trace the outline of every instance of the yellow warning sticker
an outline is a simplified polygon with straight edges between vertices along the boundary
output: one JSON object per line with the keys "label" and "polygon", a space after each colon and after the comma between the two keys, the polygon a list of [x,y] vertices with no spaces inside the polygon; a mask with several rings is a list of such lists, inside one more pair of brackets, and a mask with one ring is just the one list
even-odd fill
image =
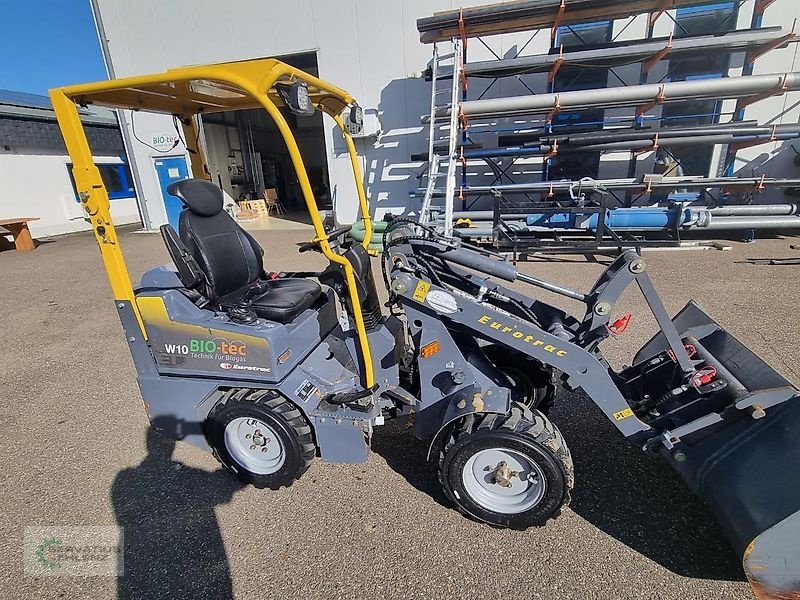
{"label": "yellow warning sticker", "polygon": [[430,284],[423,281],[419,281],[417,285],[413,294],[413,299],[419,302],[423,302],[427,295],[430,288]]}
{"label": "yellow warning sticker", "polygon": [[631,417],[634,414],[631,408],[627,408],[623,410],[613,413],[614,419],[618,421]]}

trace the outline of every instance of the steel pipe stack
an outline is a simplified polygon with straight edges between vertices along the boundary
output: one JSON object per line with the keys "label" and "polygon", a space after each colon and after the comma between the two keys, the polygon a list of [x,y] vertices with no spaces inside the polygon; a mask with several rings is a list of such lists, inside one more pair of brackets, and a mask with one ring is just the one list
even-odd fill
{"label": "steel pipe stack", "polygon": [[[460,106],[462,114],[468,118],[483,116],[509,116],[556,110],[572,110],[598,108],[616,108],[643,105],[649,102],[658,103],[693,100],[744,98],[766,94],[781,95],[787,92],[800,90],[800,73],[787,73],[698,80],[574,91],[465,101]],[[450,115],[450,107],[444,107],[435,113],[437,117]]]}
{"label": "steel pipe stack", "polygon": [[[605,225],[614,232],[640,232],[707,230],[777,229],[800,229],[800,208],[795,204],[755,205],[732,206],[711,208],[685,206],[679,205],[668,207],[637,207],[606,210]],[[518,214],[504,215],[504,225],[517,232],[554,231],[578,231],[596,232],[600,216],[596,213],[583,213],[579,212]],[[458,228],[458,235],[462,237],[486,237],[492,235],[492,211],[458,212],[453,217],[471,219],[470,227]]]}

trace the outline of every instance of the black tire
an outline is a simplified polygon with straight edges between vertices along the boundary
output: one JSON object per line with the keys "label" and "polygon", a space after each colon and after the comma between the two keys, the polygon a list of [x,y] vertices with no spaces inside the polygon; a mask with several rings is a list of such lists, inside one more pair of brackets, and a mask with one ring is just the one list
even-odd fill
{"label": "black tire", "polygon": [[554,402],[556,388],[553,382],[553,369],[539,361],[507,347],[492,344],[483,348],[485,356],[514,383],[511,389],[512,401],[521,403],[546,415],[552,407]]}
{"label": "black tire", "polygon": [[[276,490],[283,486],[288,487],[308,469],[316,453],[316,448],[311,432],[311,428],[299,410],[282,396],[273,390],[257,390],[239,389],[230,391],[213,408],[206,420],[206,436],[214,455],[224,467],[234,474],[243,483],[252,485],[257,488],[267,488]],[[268,425],[275,434],[282,446],[284,457],[283,463],[277,471],[269,474],[258,474],[249,470],[233,457],[225,442],[225,432],[228,425],[237,418],[248,418],[257,419]]]}
{"label": "black tire", "polygon": [[[469,415],[454,427],[440,453],[439,468],[439,479],[446,496],[463,513],[475,519],[495,526],[516,529],[524,529],[545,524],[548,519],[558,517],[562,507],[569,503],[571,490],[574,485],[574,469],[571,455],[560,432],[553,423],[538,411],[532,411],[520,404],[514,402],[508,415],[486,413]],[[470,457],[480,451],[495,448],[509,449],[522,454],[537,465],[545,481],[543,495],[537,504],[522,512],[506,513],[490,510],[473,498],[465,487],[463,473]]]}

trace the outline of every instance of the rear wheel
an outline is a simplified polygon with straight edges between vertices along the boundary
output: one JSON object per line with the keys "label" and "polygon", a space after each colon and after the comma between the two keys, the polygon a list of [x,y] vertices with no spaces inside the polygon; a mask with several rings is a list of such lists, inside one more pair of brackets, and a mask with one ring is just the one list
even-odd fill
{"label": "rear wheel", "polygon": [[316,453],[310,427],[299,410],[279,394],[271,390],[236,390],[231,392],[213,408],[206,421],[206,435],[217,459],[243,482],[262,488],[278,489],[282,486],[289,486],[307,470]]}
{"label": "rear wheel", "polygon": [[488,359],[512,381],[511,394],[512,400],[520,403],[546,414],[553,405],[555,393],[555,387],[553,383],[552,369],[538,361],[510,348],[497,345],[490,345],[482,348]]}
{"label": "rear wheel", "polygon": [[515,402],[508,415],[486,414],[469,415],[455,427],[440,454],[439,479],[448,498],[464,513],[476,519],[496,526],[520,529],[543,524],[550,518],[558,516],[562,507],[568,503],[574,482],[574,472],[571,455],[559,430],[540,411],[532,411]]}

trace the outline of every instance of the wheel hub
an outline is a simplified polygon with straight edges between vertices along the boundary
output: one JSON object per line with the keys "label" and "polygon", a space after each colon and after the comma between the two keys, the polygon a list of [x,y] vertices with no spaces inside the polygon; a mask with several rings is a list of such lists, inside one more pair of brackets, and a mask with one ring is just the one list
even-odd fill
{"label": "wheel hub", "polygon": [[484,467],[484,471],[491,471],[493,480],[493,483],[503,487],[512,487],[512,478],[517,477],[520,473],[511,469],[505,461],[500,461],[493,469],[489,466]]}
{"label": "wheel hub", "polygon": [[468,459],[462,470],[462,480],[465,490],[474,501],[486,509],[503,514],[514,514],[528,511],[542,501],[546,490],[546,480],[540,467],[533,459],[522,452],[508,448],[488,448],[477,452]]}
{"label": "wheel hub", "polygon": [[282,445],[274,430],[268,425],[258,419],[240,417],[233,420],[226,426],[224,436],[226,448],[235,461],[250,472],[261,475],[266,475],[276,472],[283,466],[286,456]]}

